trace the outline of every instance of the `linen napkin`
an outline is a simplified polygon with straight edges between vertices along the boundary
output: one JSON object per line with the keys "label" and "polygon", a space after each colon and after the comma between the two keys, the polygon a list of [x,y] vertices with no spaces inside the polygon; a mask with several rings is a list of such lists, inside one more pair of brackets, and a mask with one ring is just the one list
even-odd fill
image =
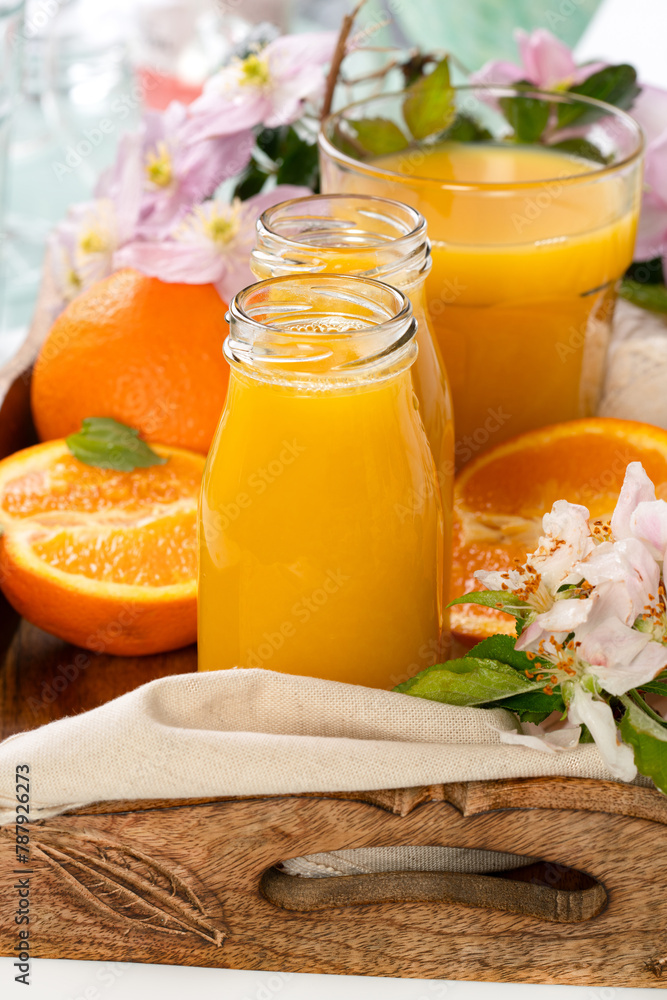
{"label": "linen napkin", "polygon": [[165,677],[151,682],[97,708],[12,737],[0,744],[0,823],[13,822],[16,801],[15,778],[17,764],[30,765],[31,820],[99,801],[133,799],[279,795],[293,793],[384,789],[464,781],[554,775],[611,779],[595,745],[588,744],[554,754],[501,743],[500,732],[515,729],[513,715],[501,709],[458,708],[388,691],[257,669],[237,669]]}

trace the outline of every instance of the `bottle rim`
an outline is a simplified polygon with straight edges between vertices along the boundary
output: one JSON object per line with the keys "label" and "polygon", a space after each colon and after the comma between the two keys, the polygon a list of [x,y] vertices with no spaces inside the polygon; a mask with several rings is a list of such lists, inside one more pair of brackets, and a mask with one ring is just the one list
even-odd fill
{"label": "bottle rim", "polygon": [[335,193],[307,196],[284,201],[265,210],[256,223],[256,244],[251,254],[251,262],[260,272],[268,268],[274,275],[305,273],[327,273],[344,252],[353,253],[355,258],[353,274],[383,281],[397,282],[400,287],[408,287],[415,281],[425,277],[431,267],[431,250],[426,221],[419,211],[402,202],[377,196]]}
{"label": "bottle rim", "polygon": [[372,381],[394,375],[410,367],[416,358],[416,324],[410,300],[399,290],[372,278],[327,273],[323,274],[294,274],[266,279],[244,288],[232,298],[227,316],[231,331],[224,341],[223,352],[230,365],[255,378],[280,383],[300,382],[311,387],[359,385],[360,381]]}

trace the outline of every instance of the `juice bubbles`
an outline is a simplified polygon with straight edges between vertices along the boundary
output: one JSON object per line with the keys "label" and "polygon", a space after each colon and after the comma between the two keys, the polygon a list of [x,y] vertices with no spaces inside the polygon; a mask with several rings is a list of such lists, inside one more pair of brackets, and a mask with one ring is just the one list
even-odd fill
{"label": "juice bubbles", "polygon": [[258,221],[256,246],[251,256],[251,268],[258,279],[294,274],[335,273],[371,277],[401,290],[409,297],[417,325],[418,352],[411,374],[420,413],[436,465],[441,494],[444,520],[443,545],[444,580],[449,581],[451,565],[454,456],[454,432],[451,396],[441,356],[426,311],[425,285],[431,266],[430,248],[424,218],[411,207],[394,201],[366,196],[317,195],[284,202],[266,210]]}
{"label": "juice bubbles", "polygon": [[[640,134],[629,118],[609,108],[614,127],[599,124],[593,138],[613,162],[608,166],[562,150],[513,142],[443,142],[409,149],[387,156],[358,162],[336,150],[331,130],[322,139],[323,189],[373,193],[399,198],[415,206],[427,218],[432,245],[433,267],[427,281],[427,306],[445,362],[454,401],[457,463],[464,464],[479,450],[533,427],[594,414],[600,389],[617,282],[632,259],[640,195]],[[487,99],[483,106],[485,124],[492,133],[495,120]],[[370,103],[364,108],[349,109],[355,117],[371,116]],[[549,95],[549,102],[567,101],[564,95]]]}
{"label": "juice bubbles", "polygon": [[228,397],[203,478],[200,523],[199,669],[259,667],[380,687],[391,687],[440,654],[442,621],[442,509],[435,465],[415,403],[410,371],[416,355],[415,326],[409,303],[401,293],[372,280],[334,275],[304,276],[266,280],[241,292],[231,305],[231,329],[224,350],[232,368]]}

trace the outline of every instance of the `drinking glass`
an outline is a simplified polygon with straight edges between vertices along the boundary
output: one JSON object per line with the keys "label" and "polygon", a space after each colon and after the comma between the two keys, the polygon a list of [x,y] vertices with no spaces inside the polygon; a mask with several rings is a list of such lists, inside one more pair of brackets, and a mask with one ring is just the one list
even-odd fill
{"label": "drinking glass", "polygon": [[[432,244],[433,267],[427,281],[427,308],[439,342],[453,394],[458,467],[486,447],[533,428],[594,414],[598,401],[618,282],[632,259],[641,192],[642,133],[630,115],[601,102],[565,93],[548,93],[524,88],[467,86],[453,89],[453,115],[446,128],[418,142],[410,140],[405,117],[405,93],[385,95],[346,107],[323,122],[320,140],[323,191],[380,195],[410,203],[426,217]],[[395,144],[405,147],[380,157],[364,150],[359,120],[391,122]],[[539,141],[521,142],[510,122],[525,107],[546,125]]]}

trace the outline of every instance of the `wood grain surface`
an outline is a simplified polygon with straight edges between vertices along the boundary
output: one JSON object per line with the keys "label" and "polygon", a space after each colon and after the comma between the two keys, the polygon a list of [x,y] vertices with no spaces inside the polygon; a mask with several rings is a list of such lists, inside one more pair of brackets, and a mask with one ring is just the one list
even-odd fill
{"label": "wood grain surface", "polygon": [[[234,968],[604,986],[661,986],[656,964],[667,954],[667,899],[660,843],[664,844],[665,826],[646,819],[563,809],[504,809],[466,817],[446,801],[425,803],[406,816],[394,815],[364,803],[322,798],[282,797],[54,818],[31,826],[34,918],[31,927],[35,956],[152,962]],[[345,848],[407,844],[441,845],[505,851],[543,858],[556,881],[563,866],[585,873],[604,887],[608,902],[601,914],[576,923],[560,923],[498,909],[447,902],[390,901],[295,913],[274,905],[260,892],[261,877],[279,861],[298,855]],[[12,829],[0,837],[0,910],[11,915],[16,905]],[[2,921],[0,951],[10,955],[15,940],[11,921]]]}

